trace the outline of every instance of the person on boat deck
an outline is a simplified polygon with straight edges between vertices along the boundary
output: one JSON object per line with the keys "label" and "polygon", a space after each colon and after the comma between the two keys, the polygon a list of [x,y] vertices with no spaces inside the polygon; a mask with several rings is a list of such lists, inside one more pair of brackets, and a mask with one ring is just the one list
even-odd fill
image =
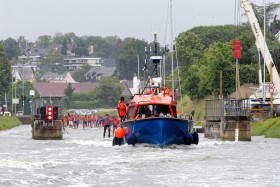
{"label": "person on boat deck", "polygon": [[123,96],[120,98],[120,100],[118,104],[118,108],[117,106],[119,116],[120,118],[120,122],[123,122],[125,120],[126,112],[127,110],[126,105],[124,101],[125,100]]}
{"label": "person on boat deck", "polygon": [[167,87],[163,84],[162,83],[161,89],[161,93],[164,93],[170,96],[171,98],[172,96],[172,91]]}
{"label": "person on boat deck", "polygon": [[191,120],[194,120],[195,111],[193,107],[192,109],[191,114]]}
{"label": "person on boat deck", "polygon": [[108,136],[110,139],[110,126],[112,126],[112,121],[107,113],[104,117],[97,121],[99,122],[99,123],[103,125],[104,129],[103,138],[105,138],[106,131],[108,128]]}

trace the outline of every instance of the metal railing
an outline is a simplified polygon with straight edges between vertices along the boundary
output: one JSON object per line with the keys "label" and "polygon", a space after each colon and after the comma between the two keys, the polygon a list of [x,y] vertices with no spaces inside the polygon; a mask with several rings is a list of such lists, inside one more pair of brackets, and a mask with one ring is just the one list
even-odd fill
{"label": "metal railing", "polygon": [[214,116],[218,117],[223,116],[250,116],[250,104],[249,99],[213,99],[211,100],[206,100],[205,105],[205,116],[207,117]]}

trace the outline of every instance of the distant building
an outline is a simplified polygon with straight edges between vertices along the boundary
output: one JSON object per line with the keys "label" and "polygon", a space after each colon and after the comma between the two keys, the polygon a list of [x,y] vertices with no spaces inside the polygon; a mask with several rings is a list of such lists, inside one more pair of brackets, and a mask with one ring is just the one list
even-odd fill
{"label": "distant building", "polygon": [[[42,83],[36,82],[35,81],[34,86],[42,98],[43,97],[47,97],[51,96],[56,97],[63,97],[64,95],[64,90],[67,88],[68,84],[69,83],[47,83],[49,82]],[[74,88],[74,93],[77,92],[86,92],[91,91],[97,88],[98,87],[98,83],[72,83],[72,88]]]}
{"label": "distant building", "polygon": [[80,68],[84,65],[87,64],[93,67],[100,67],[101,65],[101,58],[86,57],[70,56],[66,56],[65,58],[64,56],[64,61],[63,66],[67,68],[68,71],[73,71],[78,68]]}
{"label": "distant building", "polygon": [[[64,97],[64,90],[67,88],[68,84],[69,83],[44,83],[34,82],[34,86],[36,90],[37,90],[41,97],[47,97],[51,96],[56,97]],[[71,83],[73,89],[74,87],[74,93],[81,92],[86,92],[94,90],[99,86],[99,83]],[[124,89],[122,95],[126,96],[129,95],[130,95],[130,93],[127,87],[123,86]]]}
{"label": "distant building", "polygon": [[42,76],[43,81],[44,80],[46,80],[46,82],[53,83],[77,83],[72,77],[70,73],[71,72],[64,72],[64,73],[60,75],[52,72],[48,72],[46,73]]}
{"label": "distant building", "polygon": [[37,66],[35,65],[13,65],[12,68],[12,74],[15,79],[15,80],[19,80],[23,81],[21,80],[32,82],[36,81],[36,77],[35,72],[37,68]]}
{"label": "distant building", "polygon": [[103,77],[109,77],[113,76],[114,72],[116,68],[117,67],[106,67],[103,66],[99,67],[95,67],[90,69],[84,76],[84,77],[87,81],[94,82],[97,80],[102,78]]}

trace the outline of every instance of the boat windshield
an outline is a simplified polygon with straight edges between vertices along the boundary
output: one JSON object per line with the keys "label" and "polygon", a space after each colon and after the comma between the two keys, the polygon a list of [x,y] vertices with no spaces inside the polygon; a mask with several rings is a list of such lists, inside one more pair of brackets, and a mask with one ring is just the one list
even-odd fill
{"label": "boat windshield", "polygon": [[157,117],[161,115],[166,116],[171,115],[171,113],[168,105],[139,105],[137,110],[136,115],[139,116],[145,115],[146,117],[151,116],[157,116]]}

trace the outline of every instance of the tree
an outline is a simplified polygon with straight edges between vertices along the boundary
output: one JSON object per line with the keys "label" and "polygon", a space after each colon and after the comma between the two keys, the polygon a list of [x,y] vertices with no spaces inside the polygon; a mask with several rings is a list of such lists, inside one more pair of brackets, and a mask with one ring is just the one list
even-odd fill
{"label": "tree", "polygon": [[208,48],[210,44],[217,42],[226,42],[230,41],[234,39],[238,36],[243,32],[250,29],[249,27],[240,26],[232,25],[225,25],[221,26],[204,26],[194,27],[186,32],[192,32],[196,34],[200,40],[203,45],[207,48]]}
{"label": "tree", "polygon": [[186,33],[181,33],[176,40],[178,56],[180,62],[184,62],[185,67],[186,66],[191,64],[195,59],[199,59],[202,57],[204,48],[205,48],[196,34],[191,32],[184,32]]}
{"label": "tree", "polygon": [[[124,46],[122,50],[116,60],[116,74],[119,79],[126,79],[130,80],[133,78],[134,74],[138,72],[138,66],[137,57],[139,54],[139,59],[141,64],[140,67],[142,69],[144,66],[145,51],[145,47],[148,47],[148,43],[145,41],[132,38],[126,38],[124,42]],[[140,75],[140,78],[143,74],[143,72],[141,71],[142,75]]]}
{"label": "tree", "polygon": [[183,87],[186,92],[190,95],[191,99],[199,99],[204,97],[210,94],[215,95],[219,95],[219,85],[220,79],[219,81],[220,70],[224,71],[223,72],[223,80],[223,95],[227,95],[233,91],[235,87],[235,70],[234,61],[232,53],[232,44],[229,42],[226,43],[218,42],[210,45],[210,46],[205,52],[202,58],[197,62],[191,65],[186,74],[187,76],[183,83]]}
{"label": "tree", "polygon": [[96,91],[96,97],[99,101],[99,105],[103,106],[104,107],[116,107],[118,103],[119,98],[121,97],[122,91],[122,87],[119,81],[116,77],[105,77],[107,78],[103,78],[99,81],[99,85],[97,89],[96,87],[95,93]]}
{"label": "tree", "polygon": [[6,53],[9,60],[16,59],[17,59],[20,54],[21,54],[18,42],[15,39],[9,38],[5,40],[4,39],[3,44],[4,48]]}
{"label": "tree", "polygon": [[5,93],[7,93],[9,92],[9,88],[11,84],[12,77],[11,70],[11,65],[7,58],[6,54],[3,47],[0,42],[0,79],[1,77],[0,86],[0,102],[3,102],[4,100]]}
{"label": "tree", "polygon": [[36,45],[36,47],[41,48],[47,48],[51,47],[52,44],[51,37],[50,35],[41,35],[43,36],[39,36],[35,43]]}
{"label": "tree", "polygon": [[46,59],[43,59],[42,63],[44,64],[53,65],[53,66],[61,64],[63,61],[63,57],[59,50],[56,48],[51,48],[48,52],[48,53],[45,58]]}
{"label": "tree", "polygon": [[92,68],[91,66],[87,64],[83,64],[81,69],[76,69],[73,73],[72,71],[71,75],[75,81],[80,82],[84,82],[85,78],[84,75]]}
{"label": "tree", "polygon": [[63,99],[64,107],[68,109],[71,108],[72,104],[72,100],[74,91],[76,89],[72,88],[72,84],[70,83],[68,83],[67,87],[64,91],[64,93],[65,97]]}
{"label": "tree", "polygon": [[66,55],[67,53],[67,43],[66,39],[64,39],[62,44],[61,53],[62,55]]}
{"label": "tree", "polygon": [[87,37],[82,38],[84,37],[77,37],[76,39],[75,37],[74,43],[74,47],[72,51],[77,55],[86,56],[89,54],[89,49],[88,51],[89,46],[86,39],[85,38]]}

